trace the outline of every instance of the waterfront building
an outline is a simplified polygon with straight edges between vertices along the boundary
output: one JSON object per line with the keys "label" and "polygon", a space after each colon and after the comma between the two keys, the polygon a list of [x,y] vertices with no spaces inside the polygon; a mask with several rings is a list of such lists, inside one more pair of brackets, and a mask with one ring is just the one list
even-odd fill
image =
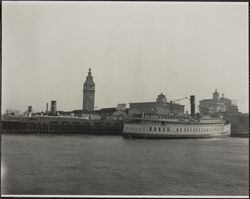
{"label": "waterfront building", "polygon": [[221,98],[217,89],[216,89],[214,93],[213,94],[213,98],[211,99],[206,99],[200,100],[199,108],[200,114],[204,115],[223,116],[226,118],[230,118],[230,115],[239,113],[237,105],[234,103],[233,102],[231,99],[224,97],[223,93]]}
{"label": "waterfront building", "polygon": [[231,120],[232,135],[235,136],[240,135],[238,136],[245,135],[248,137],[249,137],[249,113],[239,113],[237,114],[232,114],[230,118]]}
{"label": "waterfront building", "polygon": [[130,109],[129,113],[132,114],[148,113],[166,114],[169,113],[184,114],[184,105],[181,105],[177,103],[171,102],[173,101],[168,102],[166,97],[162,92],[157,98],[155,102],[145,102],[129,103],[130,107]]}
{"label": "waterfront building", "polygon": [[114,107],[110,108],[101,108],[103,109],[93,111],[93,113],[99,115],[103,118],[112,119],[123,119],[128,116],[127,115],[128,109],[121,110],[120,111],[118,107]]}
{"label": "waterfront building", "polygon": [[93,80],[93,77],[91,73],[91,68],[89,68],[88,76],[87,76],[83,86],[83,107],[82,112],[89,112],[94,110],[95,91],[95,84]]}
{"label": "waterfront building", "polygon": [[213,98],[211,99],[205,99],[201,100],[199,106],[200,114],[203,115],[209,115],[217,117],[222,117],[226,119],[227,120],[231,121],[231,134],[234,136],[249,135],[249,114],[247,113],[243,113],[239,112],[238,108],[235,102],[232,100],[228,98],[224,97],[223,93],[221,97],[220,96],[217,90],[217,88],[213,94]]}

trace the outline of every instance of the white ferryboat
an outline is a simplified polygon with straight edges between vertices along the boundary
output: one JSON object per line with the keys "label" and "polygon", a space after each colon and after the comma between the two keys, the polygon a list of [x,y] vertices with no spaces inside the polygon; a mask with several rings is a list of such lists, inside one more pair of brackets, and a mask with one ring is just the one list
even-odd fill
{"label": "white ferryboat", "polygon": [[125,119],[123,130],[123,136],[130,138],[209,138],[214,137],[229,136],[231,132],[231,122],[227,121],[222,118],[215,118],[207,116],[200,116],[194,114],[194,100],[191,104],[191,115],[179,114],[160,114],[144,113],[133,116]]}

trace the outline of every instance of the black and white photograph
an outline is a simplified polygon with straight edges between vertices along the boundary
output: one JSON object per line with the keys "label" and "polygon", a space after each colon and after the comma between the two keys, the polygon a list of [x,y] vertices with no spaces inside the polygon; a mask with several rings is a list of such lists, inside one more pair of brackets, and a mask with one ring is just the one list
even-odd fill
{"label": "black and white photograph", "polygon": [[1,197],[134,197],[198,198],[213,197],[238,197],[249,198],[249,25],[249,2],[136,1],[1,1],[2,16],[1,90]]}

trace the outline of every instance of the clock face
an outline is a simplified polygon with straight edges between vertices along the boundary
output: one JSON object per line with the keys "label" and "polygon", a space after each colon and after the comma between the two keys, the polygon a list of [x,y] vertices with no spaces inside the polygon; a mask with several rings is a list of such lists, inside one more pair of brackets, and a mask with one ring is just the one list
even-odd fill
{"label": "clock face", "polygon": [[95,89],[95,85],[93,84],[84,84],[84,89],[89,90],[89,89],[94,90]]}

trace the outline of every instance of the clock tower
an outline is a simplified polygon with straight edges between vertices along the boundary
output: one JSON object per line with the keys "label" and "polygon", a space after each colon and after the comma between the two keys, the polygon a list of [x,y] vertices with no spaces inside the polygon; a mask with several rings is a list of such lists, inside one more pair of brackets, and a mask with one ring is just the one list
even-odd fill
{"label": "clock tower", "polygon": [[92,111],[94,110],[94,106],[95,90],[95,84],[93,80],[93,78],[91,72],[91,68],[89,68],[88,76],[86,78],[85,82],[83,86],[83,112],[87,112]]}

